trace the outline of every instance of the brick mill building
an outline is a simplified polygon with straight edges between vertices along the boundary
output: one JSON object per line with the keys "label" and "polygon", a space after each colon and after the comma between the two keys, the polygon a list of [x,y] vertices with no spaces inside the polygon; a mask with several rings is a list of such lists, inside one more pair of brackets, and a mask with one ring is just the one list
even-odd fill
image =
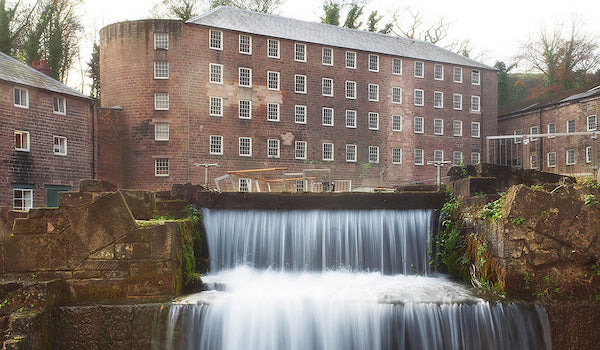
{"label": "brick mill building", "polygon": [[94,178],[93,125],[94,108],[91,99],[42,73],[0,52],[0,213],[5,213],[8,209],[27,210],[34,206],[58,206],[58,192],[78,187],[80,179]]}
{"label": "brick mill building", "polygon": [[204,183],[204,169],[193,165],[197,163],[218,163],[220,167],[209,171],[211,180],[232,170],[283,167],[292,173],[315,168],[331,168],[332,178],[352,180],[352,186],[387,186],[435,178],[436,170],[428,161],[445,160],[468,164],[477,163],[482,158],[485,136],[497,134],[497,74],[495,69],[427,42],[246,11],[228,7],[219,7],[185,23],[171,20],[141,20],[113,24],[101,29],[101,64],[102,107],[114,109],[100,123],[113,131],[113,145],[99,152],[100,164],[123,164],[123,171],[100,171],[101,177],[122,187],[168,189],[174,183]]}

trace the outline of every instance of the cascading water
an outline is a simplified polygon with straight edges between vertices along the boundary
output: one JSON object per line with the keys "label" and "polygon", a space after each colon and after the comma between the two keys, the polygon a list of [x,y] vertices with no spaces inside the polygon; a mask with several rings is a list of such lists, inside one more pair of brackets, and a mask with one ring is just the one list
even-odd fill
{"label": "cascading water", "polygon": [[370,349],[551,349],[548,321],[544,309],[538,306],[488,302],[472,295],[468,289],[442,276],[428,276],[427,247],[432,211],[422,210],[398,211],[391,210],[263,211],[205,210],[203,214],[211,258],[211,273],[203,278],[210,290],[184,298],[171,305],[166,343],[168,349],[242,350]]}

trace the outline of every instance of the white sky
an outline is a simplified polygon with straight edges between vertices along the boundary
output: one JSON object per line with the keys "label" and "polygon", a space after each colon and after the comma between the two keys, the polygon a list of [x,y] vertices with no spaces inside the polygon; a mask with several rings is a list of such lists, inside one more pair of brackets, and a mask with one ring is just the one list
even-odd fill
{"label": "white sky", "polygon": [[[506,0],[500,1],[478,0],[422,0],[414,1],[370,0],[365,10],[365,15],[376,9],[382,14],[391,14],[398,10],[402,11],[408,7],[423,14],[424,21],[429,22],[441,17],[452,23],[450,27],[448,41],[459,40],[471,40],[472,57],[492,66],[498,59],[508,63],[514,61],[514,57],[519,54],[520,44],[538,32],[542,26],[551,28],[560,23],[568,22],[575,14],[583,24],[585,31],[594,34],[600,42],[600,22],[597,17],[600,13],[600,0]],[[84,14],[83,21],[86,27],[86,36],[81,43],[81,63],[84,67],[90,57],[92,43],[98,36],[98,31],[104,26],[115,22],[148,18],[152,7],[161,0],[87,0],[81,9]],[[321,14],[323,0],[288,0],[279,8],[279,15],[317,22]],[[68,85],[81,90],[81,69],[74,69],[69,78]],[[89,88],[85,87],[84,93],[88,93]]]}

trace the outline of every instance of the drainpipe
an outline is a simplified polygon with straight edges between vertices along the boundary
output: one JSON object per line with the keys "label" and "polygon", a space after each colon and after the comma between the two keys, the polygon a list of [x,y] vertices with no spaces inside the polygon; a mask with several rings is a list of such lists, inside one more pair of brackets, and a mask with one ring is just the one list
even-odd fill
{"label": "drainpipe", "polygon": [[[538,160],[540,165],[539,168],[540,171],[544,171],[544,168],[545,164],[543,154],[544,156],[544,138],[540,136],[539,141],[540,141],[538,153]],[[539,133],[541,134],[543,133],[542,124],[542,114],[543,108],[540,108],[539,113]]]}

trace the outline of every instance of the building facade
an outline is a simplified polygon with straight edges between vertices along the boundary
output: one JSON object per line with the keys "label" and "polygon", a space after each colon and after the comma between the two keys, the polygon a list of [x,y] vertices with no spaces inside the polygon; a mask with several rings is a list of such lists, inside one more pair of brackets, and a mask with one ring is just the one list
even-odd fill
{"label": "building facade", "polygon": [[0,164],[0,213],[9,210],[26,210],[35,206],[58,206],[58,192],[77,188],[80,180],[94,178],[93,125],[94,106],[89,98],[40,72],[0,52]]}
{"label": "building facade", "polygon": [[210,181],[228,171],[262,168],[286,168],[289,173],[316,168],[331,169],[332,178],[352,180],[353,186],[385,186],[435,179],[436,169],[427,161],[442,160],[470,164],[482,160],[485,136],[497,134],[497,78],[495,69],[426,42],[223,7],[219,7],[185,23],[166,20],[148,20],[117,23],[101,29],[101,65],[102,107],[122,107],[123,135],[121,153],[113,156],[123,158],[124,170],[117,184],[123,187],[167,189],[174,183],[204,183],[204,168],[193,166],[198,163],[218,163],[221,167],[210,171]]}

